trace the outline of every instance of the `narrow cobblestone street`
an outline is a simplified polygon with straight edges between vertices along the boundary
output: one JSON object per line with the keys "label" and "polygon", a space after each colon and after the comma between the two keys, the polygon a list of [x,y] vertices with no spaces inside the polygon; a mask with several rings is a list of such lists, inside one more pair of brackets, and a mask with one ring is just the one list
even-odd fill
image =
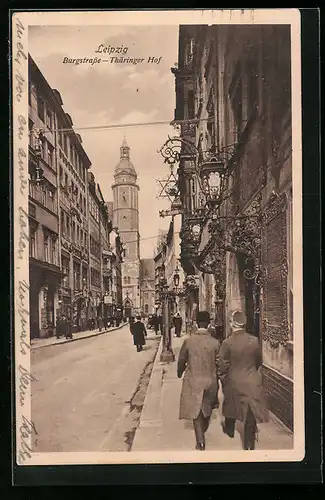
{"label": "narrow cobblestone street", "polygon": [[102,450],[111,451],[128,451],[145,394],[145,385],[152,362],[157,349],[160,337],[156,338],[148,331],[147,345],[141,353],[136,352],[128,326],[99,336],[61,345],[55,345],[33,350],[31,355],[32,373],[36,380],[32,385],[32,416],[37,432],[34,448],[35,452],[53,452],[94,451]]}

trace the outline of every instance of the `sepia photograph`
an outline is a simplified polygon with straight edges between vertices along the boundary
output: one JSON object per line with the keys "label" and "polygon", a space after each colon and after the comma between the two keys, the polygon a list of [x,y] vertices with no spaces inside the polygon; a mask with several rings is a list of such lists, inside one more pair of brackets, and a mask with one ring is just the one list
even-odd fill
{"label": "sepia photograph", "polygon": [[300,19],[298,10],[246,10],[217,11],[95,12],[20,12],[12,17],[13,55],[13,142],[15,329],[16,459],[19,465],[298,461],[304,459],[304,417],[302,259],[302,201],[300,69]]}

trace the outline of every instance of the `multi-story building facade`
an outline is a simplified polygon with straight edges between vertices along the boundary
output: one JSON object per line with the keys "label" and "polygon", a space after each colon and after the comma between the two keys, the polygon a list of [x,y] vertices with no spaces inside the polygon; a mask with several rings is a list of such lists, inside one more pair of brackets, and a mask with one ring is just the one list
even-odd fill
{"label": "multi-story building facade", "polygon": [[120,151],[120,160],[115,169],[114,176],[114,184],[112,185],[113,195],[113,226],[118,228],[124,250],[124,256],[122,266],[123,307],[125,316],[135,315],[140,313],[140,245],[139,222],[139,210],[138,197],[139,187],[137,181],[137,173],[130,159],[130,149],[124,138]]}
{"label": "multi-story building facade", "polygon": [[102,298],[104,293],[104,289],[102,276],[103,276],[102,270],[103,266],[102,257],[102,230],[101,217],[102,203],[101,194],[96,183],[94,175],[89,171],[88,177],[89,195],[88,199],[89,207],[89,217],[88,221],[89,225],[89,239],[90,263],[89,310],[90,318],[95,319],[99,315],[101,315]]}
{"label": "multi-story building facade", "polygon": [[30,280],[31,285],[30,300],[30,322],[31,338],[53,335],[58,314],[64,314],[73,320],[75,330],[84,330],[88,328],[90,319],[95,318],[108,285],[104,262],[106,253],[109,248],[109,236],[111,229],[111,222],[99,186],[95,181],[94,176],[88,172],[91,163],[83,147],[80,135],[74,132],[72,118],[63,109],[63,102],[59,90],[52,89],[31,57],[29,55],[29,168],[30,180],[29,184]]}
{"label": "multi-story building facade", "polygon": [[[29,260],[30,282],[30,326],[31,338],[53,335],[59,303],[59,287],[61,279],[60,262],[59,217],[58,167],[55,130],[57,126],[57,110],[59,106],[59,94],[53,91],[50,87],[32,59],[29,57],[29,90],[28,94],[29,106],[29,155],[28,159],[29,177]],[[42,169],[42,182],[37,182],[37,172]],[[47,131],[39,135],[38,130]]]}
{"label": "multi-story building facade", "polygon": [[[202,26],[180,26],[178,67],[172,69],[176,79],[176,101],[175,120],[195,120],[181,124],[181,137],[193,146],[181,150],[179,170],[179,186],[184,214],[182,224],[182,265],[187,275],[196,275],[199,280],[199,289],[193,299],[201,308],[208,309],[213,313],[223,336],[229,335],[227,318],[228,312],[238,307],[246,311],[248,331],[260,338],[262,344],[264,381],[271,410],[289,427],[293,429],[293,365],[292,214],[292,206],[290,32],[289,26]],[[221,158],[220,151],[225,153],[222,160],[227,170],[227,195],[212,218],[202,216],[207,209],[200,171],[207,152],[210,158]],[[194,227],[198,238],[198,243],[193,243]]]}
{"label": "multi-story building facade", "polygon": [[62,98],[56,90],[60,105],[57,111],[57,144],[56,148],[58,163],[59,200],[60,222],[60,265],[64,274],[60,291],[60,311],[73,320],[75,330],[86,329],[87,323],[87,292],[89,288],[89,251],[88,240],[89,236],[88,221],[88,184],[87,180],[88,170],[92,164],[83,148],[81,137],[73,131],[73,123],[71,117],[64,112]]}

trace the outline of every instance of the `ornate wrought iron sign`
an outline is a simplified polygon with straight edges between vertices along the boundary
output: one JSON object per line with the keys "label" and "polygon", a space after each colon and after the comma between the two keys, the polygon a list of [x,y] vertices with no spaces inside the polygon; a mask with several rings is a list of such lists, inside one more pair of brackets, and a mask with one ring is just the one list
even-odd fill
{"label": "ornate wrought iron sign", "polygon": [[205,222],[200,213],[198,213],[189,215],[185,215],[180,233],[182,252],[183,256],[191,260],[197,256],[200,243],[201,239],[202,230]]}

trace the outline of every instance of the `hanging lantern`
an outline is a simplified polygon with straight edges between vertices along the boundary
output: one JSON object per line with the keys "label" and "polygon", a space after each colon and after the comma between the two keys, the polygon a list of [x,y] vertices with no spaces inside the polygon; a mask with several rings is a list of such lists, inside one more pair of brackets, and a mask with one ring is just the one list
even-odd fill
{"label": "hanging lantern", "polygon": [[178,266],[177,266],[174,272],[173,280],[174,282],[175,287],[177,290],[179,286],[180,278]]}
{"label": "hanging lantern", "polygon": [[164,281],[165,277],[165,268],[164,264],[162,264],[159,269],[159,281],[162,282]]}
{"label": "hanging lantern", "polygon": [[226,170],[224,162],[219,161],[216,157],[212,156],[208,161],[202,164],[200,171],[200,176],[202,180],[203,187],[206,197],[207,203],[211,206],[215,207],[220,205],[223,200],[222,198],[225,186],[226,174]]}

